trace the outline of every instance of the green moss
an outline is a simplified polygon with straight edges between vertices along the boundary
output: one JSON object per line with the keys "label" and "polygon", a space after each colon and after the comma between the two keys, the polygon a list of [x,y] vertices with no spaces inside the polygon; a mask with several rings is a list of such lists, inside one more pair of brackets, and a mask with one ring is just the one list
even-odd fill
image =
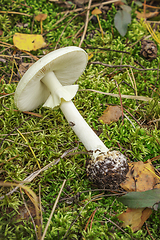
{"label": "green moss", "polygon": [[[136,233],[132,233],[129,227],[125,229],[126,235],[119,229],[106,219],[107,218],[120,225],[116,216],[125,209],[115,196],[106,196],[94,201],[90,200],[102,192],[100,191],[94,192],[90,191],[95,187],[87,179],[85,168],[88,156],[81,153],[76,153],[63,159],[56,165],[43,172],[27,185],[38,195],[38,185],[41,184],[41,198],[43,209],[43,231],[64,178],[68,179],[57,208],[54,214],[45,239],[62,239],[73,222],[77,217],[77,220],[68,232],[67,239],[132,239],[151,239],[144,226]],[[22,181],[30,174],[38,169],[38,161],[42,168],[59,157],[67,150],[78,146],[78,140],[59,109],[51,110],[40,107],[34,111],[42,117],[37,117],[17,111],[14,101],[14,96],[10,95],[0,99],[0,136],[1,146],[0,153],[1,181],[11,182],[16,181]],[[87,91],[78,91],[73,101],[77,108],[88,123],[99,136],[108,148],[118,149],[125,153],[131,161],[144,161],[160,155],[160,127],[159,122],[148,122],[160,118],[159,91],[157,71],[139,71],[133,69],[138,95],[155,98],[150,102],[137,102],[136,100],[122,99],[123,106],[133,115],[135,120],[124,110],[130,121],[125,118],[122,125],[122,119],[109,125],[101,124],[98,119],[106,108],[107,104],[120,105],[120,99],[98,93]],[[84,23],[83,17],[78,16],[68,24],[76,13],[69,14],[60,25],[56,25],[63,15],[56,15],[65,9],[49,1],[26,0],[27,7],[23,5],[24,1],[18,0],[14,3],[10,0],[0,0],[1,11],[14,11],[28,14],[33,17],[5,13],[0,16],[0,27],[4,31],[1,40],[7,43],[13,44],[12,36],[15,32],[30,33],[34,14],[47,13],[48,17],[43,23],[45,35],[45,41],[50,45],[46,52],[54,49],[65,26],[67,26],[59,42],[58,47],[74,45],[79,46],[80,38],[76,39],[73,37]],[[131,65],[140,68],[142,67],[135,65],[135,60],[146,68],[157,68],[160,60],[159,56],[154,61],[150,62],[140,56],[141,45],[139,41],[132,49],[131,45],[149,33],[134,19],[130,25],[126,37],[121,37],[113,25],[116,10],[113,5],[107,14],[107,21],[101,19],[101,23],[105,33],[103,42],[100,32],[95,30],[96,26],[89,22],[87,32],[95,31],[93,38],[87,35],[82,47],[86,47],[87,44],[97,49],[85,49],[89,53],[93,53],[93,57],[90,61],[98,61],[114,65]],[[121,69],[107,68],[101,65],[88,64],[84,73],[77,82],[80,89],[93,89],[105,92],[119,93],[114,82],[117,81],[121,94],[133,95],[135,93],[126,68]],[[24,205],[19,191],[0,201],[0,207],[3,213],[0,218],[0,239],[35,239],[35,232],[31,221],[14,220],[20,206]],[[7,63],[2,63],[3,78],[0,82],[0,92],[9,94],[15,91],[19,79],[16,74],[17,70],[14,65],[12,83],[8,84],[13,65],[11,58],[6,58]],[[156,240],[159,236],[159,212],[154,212],[147,221],[150,232]],[[35,21],[33,27],[33,34],[40,34],[40,24]],[[88,219],[96,209],[91,230],[90,225],[85,229]],[[123,54],[119,52],[98,49],[105,48],[130,52],[130,54]],[[11,189],[2,187],[0,191],[1,197]],[[43,55],[43,50],[32,51],[32,55]],[[86,150],[80,142],[77,152]],[[26,27],[19,28],[16,23],[27,23]],[[27,143],[16,130],[17,128],[27,139]],[[29,148],[28,143],[32,148],[36,157],[36,160]],[[4,54],[12,53],[12,49],[3,53]],[[156,161],[157,169],[160,163]],[[141,128],[137,122],[143,124]],[[24,58],[27,63],[30,59]],[[130,45],[125,44],[127,40]],[[111,27],[114,33],[112,36]],[[16,60],[18,64],[21,60]]]}

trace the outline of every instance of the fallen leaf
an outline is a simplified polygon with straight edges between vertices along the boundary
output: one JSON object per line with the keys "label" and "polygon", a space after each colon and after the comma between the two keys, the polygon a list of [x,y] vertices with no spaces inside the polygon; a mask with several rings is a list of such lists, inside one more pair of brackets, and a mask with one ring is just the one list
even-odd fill
{"label": "fallen leaf", "polygon": [[16,47],[21,50],[31,51],[32,50],[36,50],[46,46],[46,44],[43,37],[41,36],[43,35],[27,34],[15,33],[13,37],[13,42]]}
{"label": "fallen leaf", "polygon": [[138,191],[138,192],[150,190],[154,188],[156,185],[156,188],[160,187],[160,180],[155,173],[154,168],[149,160],[147,163],[146,163],[139,161],[140,162],[136,162],[128,163],[129,167],[129,170],[126,176],[126,180],[125,181],[121,183],[121,187],[125,190],[129,192],[134,191]]}
{"label": "fallen leaf", "polygon": [[138,19],[145,18],[147,19],[150,18],[157,16],[159,13],[158,11],[146,13],[143,12],[141,13],[137,11],[135,11],[136,15]]}
{"label": "fallen leaf", "polygon": [[123,221],[122,227],[130,226],[133,232],[140,230],[144,223],[149,217],[152,213],[152,210],[149,208],[141,208],[137,209],[127,208],[126,212],[123,213],[118,216],[118,219],[122,221]]}
{"label": "fallen leaf", "polygon": [[88,55],[88,62],[93,56],[93,54],[91,53],[89,54]]}
{"label": "fallen leaf", "polygon": [[21,78],[24,74],[34,63],[21,63],[19,66],[18,72],[19,71],[20,76]]}
{"label": "fallen leaf", "polygon": [[118,106],[108,106],[106,110],[104,111],[102,116],[98,118],[100,119],[97,119],[101,122],[105,123],[106,124],[110,124],[112,122],[117,122],[119,119],[122,113],[120,107]]}
{"label": "fallen leaf", "polygon": [[155,174],[154,168],[151,163],[151,160],[146,163],[139,161],[140,162],[135,162],[129,163],[129,170],[126,176],[126,180],[125,181],[121,183],[121,187],[127,191],[130,192],[125,195],[119,198],[119,199],[123,204],[128,206],[129,207],[126,212],[123,213],[118,216],[118,219],[124,221],[123,226],[122,224],[123,227],[130,226],[133,232],[140,230],[145,221],[146,221],[151,214],[152,212],[151,207],[153,207],[156,211],[159,207],[160,195],[160,181],[159,177]]}

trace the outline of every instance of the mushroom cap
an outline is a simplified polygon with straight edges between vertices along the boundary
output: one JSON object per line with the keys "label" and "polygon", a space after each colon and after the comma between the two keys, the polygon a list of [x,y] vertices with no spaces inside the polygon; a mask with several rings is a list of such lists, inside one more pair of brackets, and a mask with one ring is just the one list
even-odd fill
{"label": "mushroom cap", "polygon": [[64,86],[70,85],[74,83],[78,79],[85,69],[88,61],[88,56],[86,52],[82,49],[74,46],[70,46],[53,51],[46,55],[40,59],[28,69],[21,79],[17,86],[15,93],[15,103],[18,109],[22,111],[31,111],[35,109],[46,101],[50,94],[49,90],[41,80],[47,73],[53,71],[60,83]]}
{"label": "mushroom cap", "polygon": [[95,8],[92,12],[92,15],[97,15],[102,13],[100,9]]}
{"label": "mushroom cap", "polygon": [[36,20],[38,21],[42,21],[46,19],[47,18],[47,14],[41,14],[43,13],[40,14],[36,16],[35,17]]}

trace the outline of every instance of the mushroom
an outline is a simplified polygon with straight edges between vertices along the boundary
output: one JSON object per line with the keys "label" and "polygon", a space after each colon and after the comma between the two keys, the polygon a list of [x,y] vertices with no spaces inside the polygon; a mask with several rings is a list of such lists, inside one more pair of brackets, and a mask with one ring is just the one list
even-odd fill
{"label": "mushroom", "polygon": [[124,180],[128,171],[128,165],[125,156],[119,152],[115,151],[110,152],[108,148],[104,144],[90,127],[80,114],[71,100],[75,95],[78,89],[78,85],[72,85],[84,71],[88,61],[88,57],[85,51],[79,47],[72,46],[54,50],[39,60],[33,65],[32,65],[24,75],[18,84],[15,94],[15,103],[18,109],[22,111],[31,111],[43,104],[44,107],[55,108],[53,107],[59,106],[71,127],[80,140],[84,145],[91,157],[87,167],[87,174],[90,180],[91,180],[101,187],[105,188],[109,186],[116,187]]}
{"label": "mushroom", "polygon": [[102,39],[104,39],[103,30],[100,22],[99,17],[98,15],[102,13],[100,9],[96,9],[96,8],[92,11],[92,15],[96,15],[100,29],[102,35]]}
{"label": "mushroom", "polygon": [[40,14],[36,16],[35,17],[36,20],[39,21],[40,21],[41,33],[42,35],[43,32],[42,21],[46,19],[47,18],[47,14],[41,14],[43,13]]}

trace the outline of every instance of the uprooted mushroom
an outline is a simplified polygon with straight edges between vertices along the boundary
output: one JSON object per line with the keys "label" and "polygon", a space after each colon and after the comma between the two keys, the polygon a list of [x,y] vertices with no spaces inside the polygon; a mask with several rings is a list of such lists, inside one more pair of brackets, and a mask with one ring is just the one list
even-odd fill
{"label": "uprooted mushroom", "polygon": [[75,96],[78,89],[78,85],[72,85],[84,71],[88,61],[87,53],[82,48],[71,46],[56,50],[48,54],[39,60],[34,65],[33,64],[23,76],[18,85],[15,94],[15,103],[19,110],[24,111],[30,111],[35,109],[42,105],[53,109],[54,107],[59,106],[71,127],[82,143],[83,143],[91,158],[87,166],[87,174],[90,180],[97,184],[100,188],[116,188],[126,178],[126,174],[128,171],[128,166],[127,161],[124,155],[117,151],[110,151],[104,144],[90,127],[80,114],[71,100]]}

